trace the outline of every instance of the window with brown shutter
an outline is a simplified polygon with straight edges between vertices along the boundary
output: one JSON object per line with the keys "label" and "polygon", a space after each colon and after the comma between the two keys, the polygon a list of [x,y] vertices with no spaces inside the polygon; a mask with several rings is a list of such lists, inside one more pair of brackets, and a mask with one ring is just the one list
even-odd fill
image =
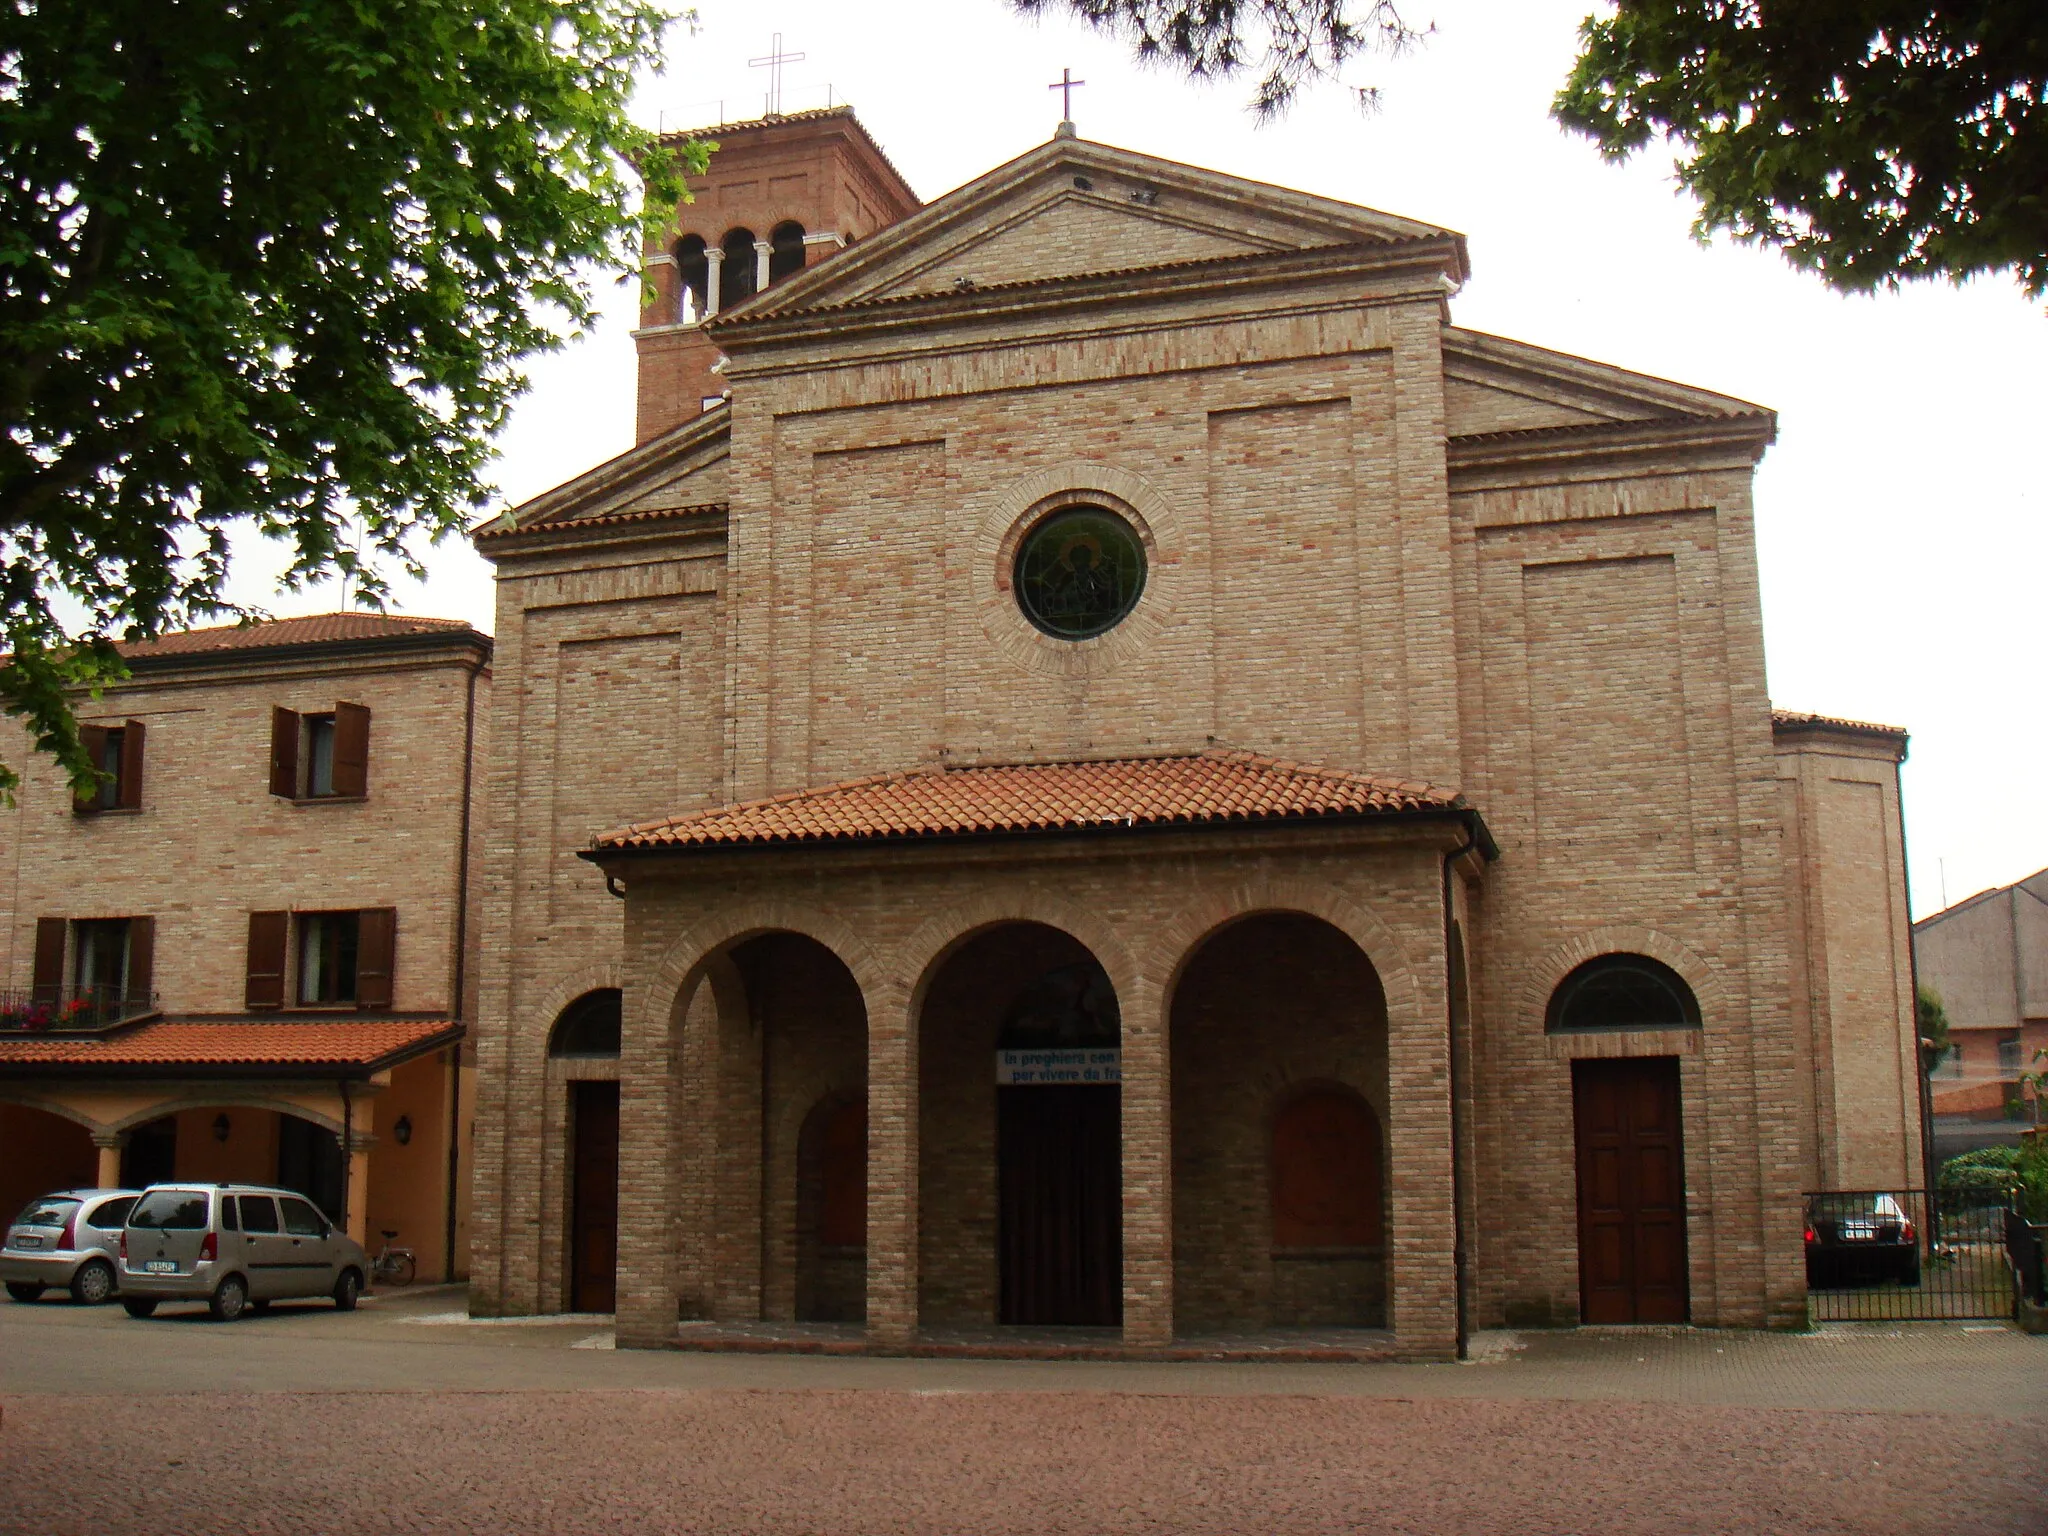
{"label": "window with brown shutter", "polygon": [[249,913],[245,998],[245,1006],[251,1009],[281,1008],[285,1000],[285,975],[290,923],[289,914],[281,910]]}
{"label": "window with brown shutter", "polygon": [[45,917],[37,920],[32,981],[36,1001],[56,1002],[63,983],[68,920],[61,917]]}
{"label": "window with brown shutter", "polygon": [[337,797],[363,797],[367,791],[367,764],[369,745],[370,709],[357,704],[338,701],[334,711],[334,732],[331,793]]}
{"label": "window with brown shutter", "polygon": [[153,988],[154,921],[149,915],[128,918],[128,950],[126,972],[126,1000],[128,1011],[133,1012],[148,1007]]}
{"label": "window with brown shutter", "polygon": [[394,908],[364,909],[359,912],[355,997],[357,1006],[365,1009],[389,1008],[393,1005],[396,913]]}
{"label": "window with brown shutter", "polygon": [[272,711],[270,775],[270,794],[287,799],[297,799],[299,784],[299,749],[301,730],[300,716],[298,712],[275,706]]}
{"label": "window with brown shutter", "polygon": [[143,802],[143,784],[146,728],[144,722],[130,719],[123,725],[114,803],[118,809],[140,810]]}

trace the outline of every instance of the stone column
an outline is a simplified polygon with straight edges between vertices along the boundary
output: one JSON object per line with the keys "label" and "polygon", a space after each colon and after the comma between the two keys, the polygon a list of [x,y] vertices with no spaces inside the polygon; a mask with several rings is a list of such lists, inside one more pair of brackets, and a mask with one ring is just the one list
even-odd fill
{"label": "stone column", "polygon": [[913,1341],[918,1327],[919,1273],[919,1096],[918,1023],[906,995],[893,987],[885,994],[868,997],[868,1104],[866,1325],[869,1341],[898,1348]]}
{"label": "stone column", "polygon": [[1418,1359],[1450,1359],[1456,1354],[1456,1270],[1448,999],[1435,856],[1429,855],[1417,880],[1428,879],[1427,900],[1417,891],[1413,906],[1429,920],[1415,924],[1402,936],[1410,942],[1408,985],[1388,988],[1390,1240],[1390,1322],[1402,1355]]}
{"label": "stone column", "polygon": [[705,252],[707,267],[706,300],[703,319],[718,314],[721,306],[722,267],[724,258],[723,249],[710,245]]}
{"label": "stone column", "polygon": [[350,1238],[368,1248],[367,1201],[370,1178],[370,1150],[376,1139],[365,1133],[358,1132],[351,1135],[345,1154],[348,1160],[345,1226]]}
{"label": "stone column", "polygon": [[766,240],[755,240],[754,245],[756,260],[756,272],[755,293],[764,292],[770,285],[772,243]]}
{"label": "stone column", "polygon": [[91,1137],[97,1152],[97,1188],[113,1188],[120,1186],[121,1151],[126,1138],[124,1133],[95,1133]]}
{"label": "stone column", "polygon": [[1144,980],[1120,1001],[1123,1023],[1121,1047],[1123,1338],[1132,1347],[1160,1347],[1171,1343],[1174,1329],[1170,1025],[1166,1000],[1157,985]]}

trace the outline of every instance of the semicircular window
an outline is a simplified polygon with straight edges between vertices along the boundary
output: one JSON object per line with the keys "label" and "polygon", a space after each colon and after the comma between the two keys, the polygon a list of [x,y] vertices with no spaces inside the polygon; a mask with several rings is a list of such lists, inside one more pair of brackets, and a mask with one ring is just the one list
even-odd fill
{"label": "semicircular window", "polygon": [[1143,592],[1146,576],[1145,550],[1137,533],[1124,518],[1104,507],[1077,504],[1052,513],[1025,534],[1017,554],[1014,578],[1019,605],[1030,622],[1044,633],[1061,639],[1082,640],[1105,633],[1129,614]]}
{"label": "semicircular window", "polygon": [[1557,987],[1546,1010],[1546,1033],[1577,1033],[1700,1027],[1699,1007],[1690,986],[1669,966],[1641,954],[1612,954],[1591,959],[1573,970]]}
{"label": "semicircular window", "polygon": [[1117,1047],[1120,1043],[1120,1011],[1113,985],[1101,965],[1091,959],[1047,970],[1019,990],[1004,1017],[998,1040],[999,1049],[1072,1049]]}
{"label": "semicircular window", "polygon": [[622,993],[616,988],[607,988],[585,993],[563,1010],[550,1035],[548,1053],[552,1059],[618,1059],[621,1053],[622,1017]]}

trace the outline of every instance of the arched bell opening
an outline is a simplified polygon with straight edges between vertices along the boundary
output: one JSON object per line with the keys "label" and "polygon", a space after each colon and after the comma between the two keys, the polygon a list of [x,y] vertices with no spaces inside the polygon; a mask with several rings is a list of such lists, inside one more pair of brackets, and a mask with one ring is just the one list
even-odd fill
{"label": "arched bell opening", "polygon": [[776,225],[770,235],[771,250],[769,272],[770,284],[776,283],[803,270],[805,263],[805,228],[800,222],[789,220]]}
{"label": "arched bell opening", "polygon": [[1074,937],[1044,924],[1013,921],[966,936],[932,969],[920,1016],[920,1318],[928,1325],[1118,1325],[1122,1310],[1120,1012],[1114,988],[1096,957]]}
{"label": "arched bell opening", "polygon": [[1170,1009],[1176,1332],[1190,1334],[1284,1327],[1385,1327],[1388,1319],[1387,1014],[1380,976],[1354,940],[1325,920],[1296,912],[1267,912],[1243,918],[1202,940],[1181,969]]}
{"label": "arched bell opening", "polygon": [[729,231],[719,244],[723,255],[720,273],[720,308],[724,309],[732,307],[759,291],[754,232],[742,227]]}

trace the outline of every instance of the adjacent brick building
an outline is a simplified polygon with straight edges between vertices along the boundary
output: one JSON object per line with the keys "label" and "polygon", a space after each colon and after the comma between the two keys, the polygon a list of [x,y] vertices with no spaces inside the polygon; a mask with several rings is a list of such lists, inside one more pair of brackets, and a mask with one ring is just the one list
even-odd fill
{"label": "adjacent brick building", "polygon": [[18,731],[7,757],[25,776],[14,807],[0,813],[0,919],[7,941],[0,1037],[0,1206],[52,1188],[190,1178],[279,1182],[306,1191],[374,1248],[387,1227],[418,1252],[423,1277],[466,1272],[472,1069],[461,1056],[476,987],[472,833],[489,692],[490,639],[460,622],[347,613],[180,633],[124,649],[131,678],[78,705],[88,740],[111,771],[100,795],[82,799]]}
{"label": "adjacent brick building", "polygon": [[[1466,1326],[1620,1320],[1767,1325],[1804,1317],[1799,1191],[1833,1181],[1917,1182],[1896,731],[1773,713],[1766,698],[1750,485],[1775,423],[1765,408],[1451,324],[1468,254],[1455,231],[1062,136],[920,209],[905,191],[885,228],[833,221],[813,168],[848,155],[878,184],[894,174],[844,111],[718,129],[724,162],[790,199],[748,217],[861,234],[712,315],[681,305],[661,241],[647,319],[663,347],[715,351],[723,404],[688,398],[643,336],[639,446],[480,530],[500,583],[484,955],[474,1308],[492,1314],[616,1307],[622,1344],[662,1344],[684,1319],[745,1326],[858,1321],[881,1348],[1005,1324],[1118,1326],[1128,1346],[1275,1328],[1383,1327],[1407,1354],[1448,1355]],[[724,239],[710,199],[683,211],[707,246]]]}
{"label": "adjacent brick building", "polygon": [[1919,979],[1941,999],[1950,1024],[1950,1047],[1932,1073],[1930,1084],[1936,1141],[1944,1155],[2017,1139],[2023,1124],[2033,1120],[2032,1095],[2022,1091],[2021,1076],[2044,1068],[2036,1053],[2048,1052],[2048,869],[2009,885],[1977,893],[1914,924],[1913,941]]}

